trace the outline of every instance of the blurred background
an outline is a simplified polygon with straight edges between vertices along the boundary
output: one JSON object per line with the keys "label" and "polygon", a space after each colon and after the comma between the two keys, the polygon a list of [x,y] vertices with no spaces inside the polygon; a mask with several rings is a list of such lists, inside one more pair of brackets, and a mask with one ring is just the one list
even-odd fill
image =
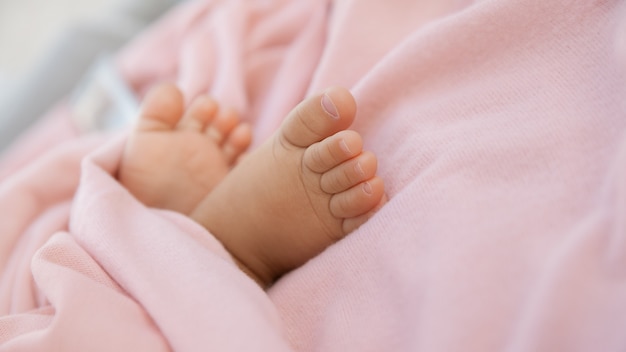
{"label": "blurred background", "polygon": [[0,0],[0,97],[6,97],[12,86],[18,83],[36,63],[38,57],[43,56],[47,50],[62,33],[63,29],[81,21],[89,22],[89,18],[95,18],[98,14],[106,11],[111,2],[106,0]]}
{"label": "blurred background", "polygon": [[151,24],[181,0],[0,0],[0,153],[56,103],[72,94],[79,83],[84,82],[86,76],[98,58],[115,53],[118,49]]}

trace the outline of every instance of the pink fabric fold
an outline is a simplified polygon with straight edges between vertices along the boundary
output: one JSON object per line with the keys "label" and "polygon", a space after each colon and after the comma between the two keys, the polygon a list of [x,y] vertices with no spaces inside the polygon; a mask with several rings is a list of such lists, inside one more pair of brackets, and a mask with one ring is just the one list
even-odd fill
{"label": "pink fabric fold", "polygon": [[157,81],[174,80],[183,88],[187,101],[204,92],[239,111],[253,125],[257,144],[274,132],[287,112],[304,97],[333,84],[351,88],[360,110],[353,128],[363,134],[366,147],[379,155],[379,172],[386,184],[391,201],[363,226],[263,292],[237,268],[215,237],[180,214],[144,207],[116,182],[115,176],[124,138],[72,135],[69,124],[57,123],[54,134],[44,128],[33,132],[0,163],[0,271],[0,351],[199,351],[623,351],[626,347],[626,275],[626,6],[620,1],[513,0],[509,1],[430,1],[319,0],[217,1],[186,2],[129,45],[118,57],[119,69],[140,95]]}

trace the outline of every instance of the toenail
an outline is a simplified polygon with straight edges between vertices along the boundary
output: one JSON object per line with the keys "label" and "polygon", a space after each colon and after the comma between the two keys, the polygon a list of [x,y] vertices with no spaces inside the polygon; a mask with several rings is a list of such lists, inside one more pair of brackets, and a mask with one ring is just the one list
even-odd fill
{"label": "toenail", "polygon": [[221,132],[220,133],[217,129],[210,127],[208,131],[208,133],[209,137],[213,139],[215,142],[219,144],[223,139],[224,137]]}
{"label": "toenail", "polygon": [[362,187],[364,192],[368,195],[372,195],[372,189],[371,185],[367,182],[365,182]]}
{"label": "toenail", "polygon": [[362,177],[365,176],[365,173],[362,167],[358,161],[354,167],[354,168],[358,175]]}
{"label": "toenail", "polygon": [[336,107],[330,98],[327,94],[323,94],[323,96],[321,102],[322,107],[324,111],[328,114],[334,119],[338,119],[339,115]]}
{"label": "toenail", "polygon": [[348,155],[352,155],[351,151],[346,142],[343,138],[339,143],[340,148]]}

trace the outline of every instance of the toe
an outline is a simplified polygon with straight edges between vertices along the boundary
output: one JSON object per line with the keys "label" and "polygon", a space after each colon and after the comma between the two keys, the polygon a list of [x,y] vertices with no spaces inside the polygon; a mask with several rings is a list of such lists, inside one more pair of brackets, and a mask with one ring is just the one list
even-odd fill
{"label": "toe", "polygon": [[371,210],[364,214],[355,217],[344,219],[342,226],[345,234],[347,234],[357,229],[367,221],[386,204],[388,200],[387,196],[384,193],[378,204]]}
{"label": "toe", "polygon": [[241,123],[234,128],[228,136],[223,146],[223,153],[226,159],[226,161],[229,165],[233,165],[245,151],[249,146],[252,140],[252,131],[250,125],[245,123]]}
{"label": "toe", "polygon": [[331,194],[342,192],[364,181],[371,179],[376,175],[377,167],[377,160],[374,154],[370,152],[365,152],[343,163],[323,174],[320,181],[321,187],[324,192]]}
{"label": "toe", "polygon": [[216,144],[221,145],[225,142],[228,136],[235,126],[237,126],[239,119],[235,111],[231,109],[225,108],[227,109],[222,109],[218,112],[216,117],[208,127],[207,126],[206,132],[208,136],[214,140]]}
{"label": "toe", "polygon": [[331,214],[339,218],[350,218],[359,216],[365,214],[376,207],[382,199],[384,192],[384,185],[382,180],[378,177],[374,177],[353,187],[345,191],[332,196],[329,205]]}
{"label": "toe", "polygon": [[199,96],[193,100],[191,104],[185,113],[182,119],[178,125],[179,130],[180,129],[188,130],[196,132],[202,132],[215,116],[218,107],[216,102],[207,96]]}
{"label": "toe", "polygon": [[290,112],[285,122],[281,127],[281,137],[287,142],[298,147],[308,147],[308,146],[349,127],[354,119],[356,112],[356,104],[350,92],[344,88],[334,87],[326,90],[324,93],[316,95],[305,100]]}
{"label": "toe", "polygon": [[347,160],[359,155],[362,151],[363,144],[361,136],[357,132],[349,130],[339,132],[332,136],[312,145],[305,150],[303,162],[310,170],[319,173],[323,173]]}
{"label": "toe", "polygon": [[177,125],[182,115],[184,107],[183,97],[181,93],[175,85],[164,83],[157,86],[151,89],[144,99],[141,108],[139,119],[137,123],[137,130],[142,131],[154,131],[171,130]]}

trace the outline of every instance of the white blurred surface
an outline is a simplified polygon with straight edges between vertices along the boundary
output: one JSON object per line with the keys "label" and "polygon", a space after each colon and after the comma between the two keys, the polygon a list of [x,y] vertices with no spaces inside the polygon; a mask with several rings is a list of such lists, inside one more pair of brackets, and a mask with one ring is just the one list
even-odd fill
{"label": "white blurred surface", "polygon": [[103,0],[0,0],[0,101],[2,96],[6,96],[6,91],[25,74],[35,63],[38,57],[44,54],[47,48],[63,29],[78,21],[88,21],[90,17],[94,16],[108,7],[111,1]]}

